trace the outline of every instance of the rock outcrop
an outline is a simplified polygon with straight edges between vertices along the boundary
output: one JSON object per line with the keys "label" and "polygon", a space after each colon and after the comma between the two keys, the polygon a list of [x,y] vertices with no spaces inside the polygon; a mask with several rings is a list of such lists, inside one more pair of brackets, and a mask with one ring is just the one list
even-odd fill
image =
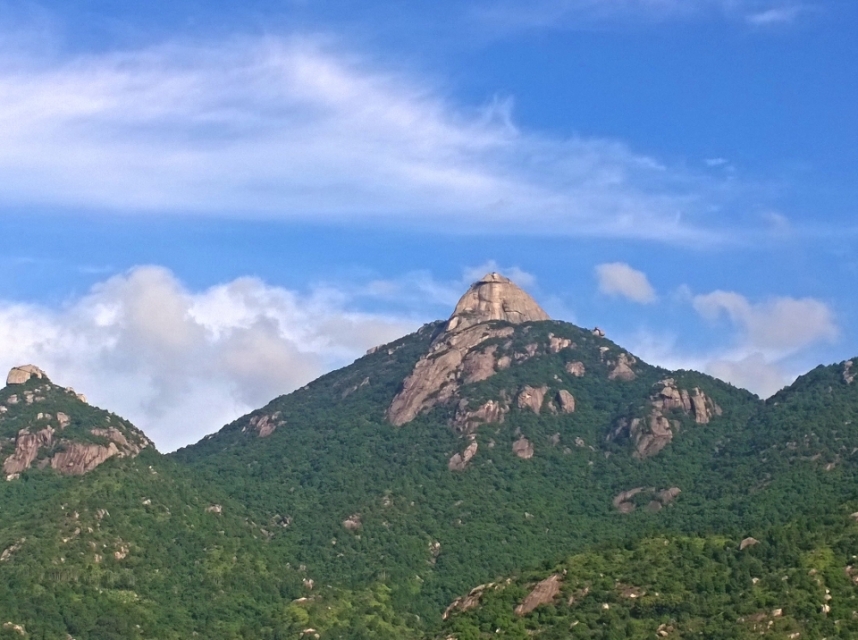
{"label": "rock outcrop", "polygon": [[[16,420],[19,427],[16,435],[4,442],[14,446],[14,451],[3,459],[2,467],[6,480],[14,480],[23,472],[34,466],[41,469],[49,467],[64,475],[83,475],[112,457],[133,457],[152,444],[141,432],[106,412],[83,405],[73,390],[53,385],[43,371],[32,365],[26,365],[12,370],[8,378],[11,384],[25,384],[34,378],[40,381],[36,386],[26,387],[20,392],[7,395],[3,404],[2,420]],[[65,411],[47,412],[54,401],[61,402]],[[39,403],[46,408],[35,413],[27,406]],[[82,424],[99,424],[103,425],[85,430]]]}
{"label": "rock outcrop", "polygon": [[534,453],[533,445],[525,436],[520,436],[519,439],[514,442],[512,446],[512,450],[515,455],[522,459],[529,459],[533,457]]}
{"label": "rock outcrop", "polygon": [[40,379],[47,377],[44,371],[32,364],[13,367],[10,371],[7,377],[6,384],[11,385],[24,384],[32,378],[34,377]]}
{"label": "rock outcrop", "polygon": [[348,530],[354,532],[359,531],[362,527],[362,522],[360,513],[355,513],[350,516],[343,521],[343,526]]}
{"label": "rock outcrop", "polygon": [[845,362],[844,361],[842,375],[843,379],[846,384],[852,384],[855,378],[855,373],[852,369],[854,364],[852,360],[849,360]]}
{"label": "rock outcrop", "polygon": [[473,431],[482,424],[495,423],[503,423],[509,410],[509,405],[504,397],[500,400],[489,400],[476,409],[472,410],[468,410],[469,402],[466,398],[460,401],[453,419],[452,426],[460,433],[469,433]]}
{"label": "rock outcrop", "polygon": [[535,387],[525,386],[518,395],[516,401],[518,407],[523,410],[528,408],[536,414],[540,414],[545,397],[548,391],[548,386]]}
{"label": "rock outcrop", "polygon": [[447,331],[460,331],[470,326],[494,320],[500,320],[514,324],[535,321],[550,320],[549,316],[531,297],[510,280],[497,273],[489,273],[473,284],[458,302],[446,328]]}
{"label": "rock outcrop", "polygon": [[586,371],[585,366],[582,362],[578,361],[574,362],[566,363],[565,368],[566,372],[575,377],[583,377]]}
{"label": "rock outcrop", "polygon": [[608,379],[613,380],[629,381],[635,379],[636,375],[632,368],[633,365],[637,362],[635,358],[624,352],[619,354],[619,356],[614,368],[609,372]]}
{"label": "rock outcrop", "polygon": [[40,448],[52,446],[54,432],[52,428],[47,427],[32,434],[27,428],[19,431],[15,443],[15,452],[6,459],[2,465],[7,478],[14,477],[30,467],[37,457]]}
{"label": "rock outcrop", "polygon": [[452,456],[448,462],[448,469],[451,471],[463,471],[467,466],[470,461],[476,454],[478,450],[478,444],[475,439],[469,444],[461,454],[457,453]]}
{"label": "rock outcrop", "polygon": [[410,375],[404,380],[402,388],[393,400],[387,412],[387,418],[395,426],[405,425],[421,413],[455,398],[461,385],[485,380],[512,363],[507,356],[496,357],[497,345],[478,348],[486,340],[510,337],[514,332],[513,326],[496,326],[492,321],[501,321],[513,324],[550,319],[532,298],[508,279],[491,272],[474,284],[459,301],[444,330],[434,340],[427,353],[419,359]]}
{"label": "rock outcrop", "polygon": [[571,339],[567,338],[558,337],[553,334],[549,333],[549,342],[548,349],[550,353],[555,354],[565,349],[574,347],[574,343]]}
{"label": "rock outcrop", "polygon": [[759,544],[758,540],[752,537],[747,537],[741,541],[739,546],[740,552],[752,546]]}
{"label": "rock outcrop", "polygon": [[498,590],[509,584],[512,580],[508,579],[503,583],[491,583],[479,585],[471,590],[467,596],[456,598],[445,610],[442,616],[442,620],[447,620],[452,613],[456,611],[465,612],[478,606],[483,595],[490,590]]}
{"label": "rock outcrop", "polygon": [[615,429],[608,435],[608,440],[612,440],[624,434],[631,438],[635,446],[635,457],[646,458],[655,455],[671,442],[680,428],[679,420],[667,418],[671,414],[681,414],[693,417],[696,424],[708,424],[712,418],[722,414],[721,408],[699,388],[695,388],[690,391],[678,387],[674,379],[669,378],[657,383],[656,389],[648,401],[649,412],[645,417],[622,418]]}
{"label": "rock outcrop", "polygon": [[636,496],[640,494],[651,494],[651,499],[647,505],[647,509],[651,511],[659,511],[666,506],[670,505],[679,495],[682,491],[677,487],[673,487],[659,491],[657,491],[653,488],[637,487],[632,489],[622,492],[615,496],[612,502],[613,506],[621,513],[630,513],[636,509],[636,504],[631,500]]}
{"label": "rock outcrop", "polygon": [[259,438],[269,437],[276,429],[276,428],[285,424],[285,420],[280,420],[281,412],[275,412],[270,415],[264,414],[256,415],[250,418],[247,425],[242,430],[244,433],[250,430],[255,432]]}
{"label": "rock outcrop", "polygon": [[517,616],[523,616],[533,611],[539,606],[552,603],[560,592],[562,583],[562,576],[559,574],[555,574],[536,584],[534,588],[515,609],[514,612]]}
{"label": "rock outcrop", "polygon": [[557,401],[561,412],[565,414],[573,413],[575,410],[575,398],[568,390],[560,390],[557,394]]}
{"label": "rock outcrop", "polygon": [[87,444],[77,442],[61,441],[62,450],[55,454],[50,460],[51,467],[60,473],[66,475],[82,475],[92,470],[109,459],[120,454],[119,448],[112,442],[105,446],[101,445]]}

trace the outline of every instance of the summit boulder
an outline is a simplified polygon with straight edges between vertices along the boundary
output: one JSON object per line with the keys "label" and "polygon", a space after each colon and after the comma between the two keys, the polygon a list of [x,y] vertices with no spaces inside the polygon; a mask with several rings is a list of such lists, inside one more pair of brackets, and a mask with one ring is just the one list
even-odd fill
{"label": "summit boulder", "polygon": [[489,273],[472,285],[459,301],[444,329],[433,341],[427,354],[421,357],[388,408],[387,419],[397,427],[412,421],[416,416],[438,404],[453,400],[461,385],[486,379],[503,367],[495,355],[495,347],[480,348],[481,344],[491,339],[510,337],[514,331],[512,327],[503,325],[549,320],[549,316],[529,295],[507,278],[497,273]]}

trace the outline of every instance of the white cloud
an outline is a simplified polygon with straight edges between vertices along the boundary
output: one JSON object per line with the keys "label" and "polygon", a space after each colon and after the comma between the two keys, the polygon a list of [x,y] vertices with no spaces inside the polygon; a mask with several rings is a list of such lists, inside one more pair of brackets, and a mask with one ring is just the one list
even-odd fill
{"label": "white cloud", "polygon": [[91,402],[126,416],[148,433],[162,450],[170,450],[198,439],[240,415],[306,383],[334,367],[346,364],[370,347],[390,341],[416,328],[420,323],[405,316],[359,313],[348,310],[350,293],[319,289],[306,295],[267,285],[256,278],[241,278],[197,292],[188,291],[168,270],[157,267],[141,267],[98,284],[85,296],[58,310],[13,303],[0,303],[0,366],[8,367],[29,362],[43,366],[54,381],[86,393]]}
{"label": "white cloud", "polygon": [[521,130],[513,124],[510,101],[496,102],[484,110],[464,109],[450,103],[433,83],[343,51],[339,43],[318,38],[270,38],[261,40],[241,39],[211,44],[170,44],[138,50],[92,54],[61,60],[0,50],[0,199],[8,205],[74,210],[86,208],[109,212],[157,212],[409,224],[455,232],[613,235],[675,241],[712,236],[703,219],[725,186],[680,168],[671,169],[612,140],[579,138],[559,139]]}
{"label": "white cloud", "polygon": [[715,359],[705,363],[703,369],[708,373],[716,377],[729,382],[735,386],[751,390],[762,398],[769,397],[794,380],[797,375],[789,373],[779,362],[770,362],[763,353],[755,352],[733,360],[727,359]]}
{"label": "white cloud", "polygon": [[624,297],[631,301],[643,304],[653,303],[657,298],[656,293],[645,273],[634,269],[625,263],[616,262],[597,265],[595,269],[600,292],[607,295]]}
{"label": "white cloud", "polygon": [[800,6],[786,6],[782,7],[777,7],[750,14],[746,16],[746,21],[750,24],[756,26],[769,26],[781,24],[788,24],[794,22],[804,8]]}
{"label": "white cloud", "polygon": [[739,328],[745,341],[751,346],[769,352],[781,354],[792,353],[815,342],[822,340],[832,341],[839,335],[832,311],[825,303],[812,298],[777,297],[755,305],[738,293],[725,291],[716,291],[708,294],[695,296],[693,300],[694,307],[703,317],[713,321],[724,314]]}
{"label": "white cloud", "polygon": [[756,26],[793,21],[805,7],[787,3],[783,0],[535,0],[526,4],[512,0],[500,0],[480,5],[476,15],[483,21],[503,31],[515,31],[528,28],[583,29],[607,23],[654,22],[711,18],[742,20]]}

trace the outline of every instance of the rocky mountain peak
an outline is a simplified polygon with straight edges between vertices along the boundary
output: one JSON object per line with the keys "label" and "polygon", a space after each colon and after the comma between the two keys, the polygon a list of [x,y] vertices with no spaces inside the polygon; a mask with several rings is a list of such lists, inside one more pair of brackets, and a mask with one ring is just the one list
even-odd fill
{"label": "rocky mountain peak", "polygon": [[387,418],[393,425],[400,426],[411,421],[420,413],[452,400],[461,385],[487,379],[499,368],[509,367],[509,362],[503,362],[495,356],[496,345],[483,349],[478,347],[488,340],[512,337],[514,327],[490,324],[497,321],[514,324],[551,319],[529,295],[507,278],[495,272],[486,275],[472,285],[459,301],[444,330],[435,338],[429,351],[419,361],[388,409]]}
{"label": "rocky mountain peak", "polygon": [[55,385],[48,378],[44,371],[33,365],[13,367],[8,376],[6,388],[0,389],[0,468],[7,481],[14,480],[33,466],[42,469],[49,467],[63,475],[84,475],[110,458],[134,457],[152,444],[144,434],[119,417],[87,404],[85,397],[71,389]]}
{"label": "rocky mountain peak", "polygon": [[23,384],[34,377],[38,379],[47,378],[45,372],[35,365],[29,364],[25,365],[17,366],[11,369],[7,377],[6,384],[8,385]]}
{"label": "rocky mountain peak", "polygon": [[509,279],[495,272],[487,274],[473,284],[458,302],[446,326],[446,331],[460,331],[477,324],[490,321],[504,321],[516,324],[533,321],[542,321],[550,319],[548,315],[536,302],[533,298]]}

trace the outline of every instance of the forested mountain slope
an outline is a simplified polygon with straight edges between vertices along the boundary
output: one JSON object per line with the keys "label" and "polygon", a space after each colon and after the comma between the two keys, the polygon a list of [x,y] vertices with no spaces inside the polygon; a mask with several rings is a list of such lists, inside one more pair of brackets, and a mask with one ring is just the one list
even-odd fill
{"label": "forested mountain slope", "polygon": [[776,638],[848,637],[853,630],[856,525],[850,515],[857,508],[858,392],[851,363],[816,368],[768,401],[694,371],[667,371],[644,362],[595,330],[551,320],[531,297],[503,277],[489,273],[465,294],[448,321],[432,323],[241,418],[196,444],[165,458],[127,420],[91,406],[73,391],[56,386],[36,367],[17,368],[0,394],[0,456],[7,481],[0,483],[0,638],[348,638],[545,637],[747,637],[762,632]]}
{"label": "forested mountain slope", "polygon": [[[514,293],[484,294],[486,310],[462,309],[475,296],[468,292],[448,322],[429,325],[242,418],[175,456],[215,482],[260,518],[285,517],[290,521],[274,542],[302,561],[317,580],[355,587],[375,582],[390,584],[395,604],[431,620],[460,591],[497,576],[578,550],[597,540],[620,540],[654,530],[693,531],[732,511],[748,492],[734,494],[717,469],[719,452],[742,436],[749,420],[765,407],[755,396],[699,373],[667,371],[648,365],[595,331],[549,320],[532,320],[508,301],[524,294],[516,286]],[[506,284],[489,275],[475,289]],[[479,315],[500,309],[492,319]]]}

